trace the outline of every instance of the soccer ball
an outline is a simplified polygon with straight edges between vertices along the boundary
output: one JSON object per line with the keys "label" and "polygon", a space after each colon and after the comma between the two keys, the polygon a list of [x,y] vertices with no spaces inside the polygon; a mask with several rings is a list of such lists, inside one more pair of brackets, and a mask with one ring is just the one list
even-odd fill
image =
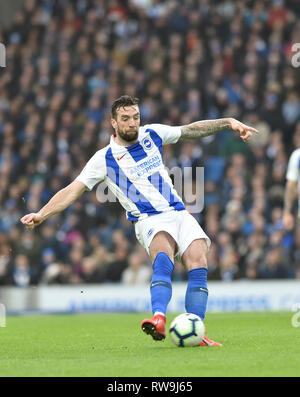
{"label": "soccer ball", "polygon": [[169,331],[171,338],[175,345],[180,346],[178,347],[197,346],[201,342],[205,334],[205,327],[203,322],[200,317],[194,314],[188,313],[183,313],[175,318],[171,323]]}

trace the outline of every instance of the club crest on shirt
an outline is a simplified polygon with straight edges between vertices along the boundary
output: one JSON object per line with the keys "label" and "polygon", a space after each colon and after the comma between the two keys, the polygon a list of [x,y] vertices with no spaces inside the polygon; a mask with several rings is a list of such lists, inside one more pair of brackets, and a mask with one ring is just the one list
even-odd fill
{"label": "club crest on shirt", "polygon": [[143,139],[142,142],[141,142],[145,150],[150,150],[153,146],[153,141],[149,138],[147,137]]}

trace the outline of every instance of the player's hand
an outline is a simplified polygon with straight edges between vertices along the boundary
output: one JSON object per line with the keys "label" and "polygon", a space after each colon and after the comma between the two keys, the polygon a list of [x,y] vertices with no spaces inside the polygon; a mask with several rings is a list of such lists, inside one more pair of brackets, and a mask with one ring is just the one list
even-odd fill
{"label": "player's hand", "polygon": [[42,216],[38,213],[30,213],[21,218],[21,220],[20,221],[25,225],[27,229],[31,230],[35,227],[41,224],[44,220]]}
{"label": "player's hand", "polygon": [[257,134],[260,132],[254,128],[242,123],[237,120],[233,118],[229,118],[229,122],[232,130],[233,130],[238,133],[241,139],[245,142],[247,142],[251,137],[253,132]]}
{"label": "player's hand", "polygon": [[283,225],[286,230],[292,230],[294,227],[294,216],[289,212],[284,212],[283,215],[282,222],[283,220]]}

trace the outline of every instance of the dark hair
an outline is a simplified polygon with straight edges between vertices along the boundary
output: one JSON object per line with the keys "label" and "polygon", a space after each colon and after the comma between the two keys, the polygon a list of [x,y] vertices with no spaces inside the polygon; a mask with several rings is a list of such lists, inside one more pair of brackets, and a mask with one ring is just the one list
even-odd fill
{"label": "dark hair", "polygon": [[117,110],[122,107],[137,105],[139,103],[139,99],[135,97],[132,97],[128,95],[124,95],[116,99],[112,105],[111,111],[113,120],[114,119],[116,119],[117,115]]}

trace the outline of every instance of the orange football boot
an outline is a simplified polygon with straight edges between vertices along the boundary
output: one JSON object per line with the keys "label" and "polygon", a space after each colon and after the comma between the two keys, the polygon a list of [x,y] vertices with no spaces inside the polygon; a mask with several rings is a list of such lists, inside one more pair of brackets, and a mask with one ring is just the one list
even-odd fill
{"label": "orange football boot", "polygon": [[202,341],[200,342],[198,346],[221,346],[223,345],[217,342],[215,342],[211,340],[205,336],[204,336]]}
{"label": "orange football boot", "polygon": [[166,318],[165,316],[161,314],[157,314],[151,319],[146,319],[142,321],[141,325],[142,329],[146,334],[150,334],[154,340],[164,340],[166,336],[165,330],[166,324]]}

